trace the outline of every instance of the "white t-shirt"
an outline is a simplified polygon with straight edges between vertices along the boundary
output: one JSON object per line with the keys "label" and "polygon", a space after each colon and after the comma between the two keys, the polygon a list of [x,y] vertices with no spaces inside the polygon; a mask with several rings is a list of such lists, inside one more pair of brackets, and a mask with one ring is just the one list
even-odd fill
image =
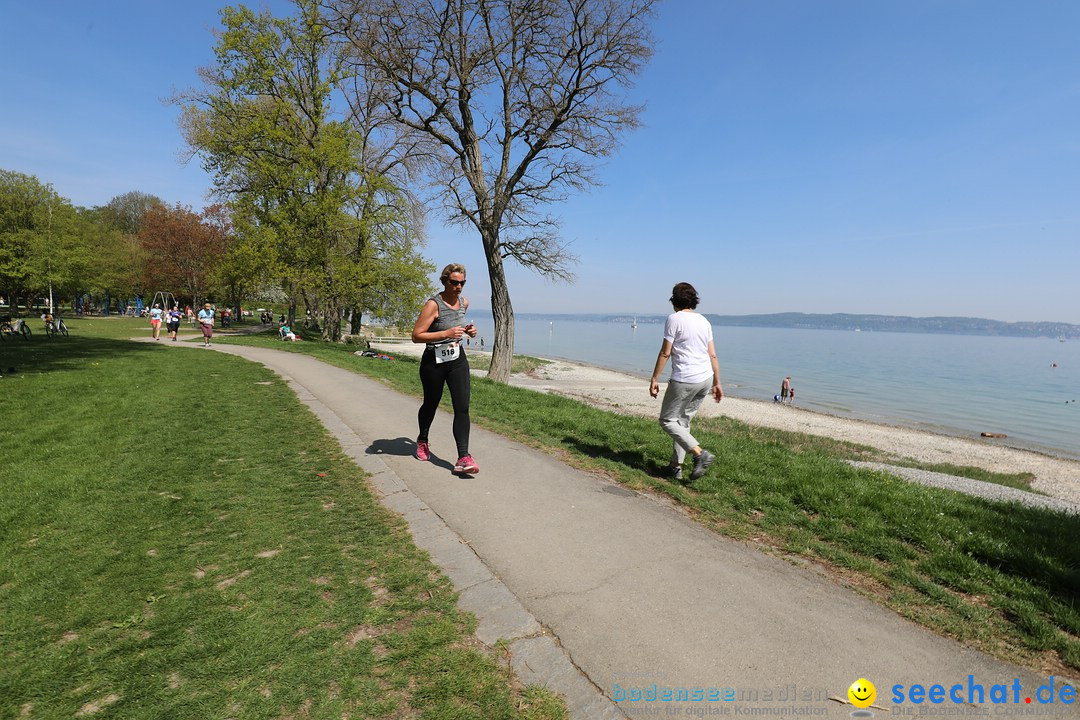
{"label": "white t-shirt", "polygon": [[672,362],[671,380],[688,383],[699,383],[712,377],[712,366],[708,351],[708,344],[714,340],[711,325],[704,316],[694,311],[672,313],[666,320],[663,338],[672,344],[671,362]]}

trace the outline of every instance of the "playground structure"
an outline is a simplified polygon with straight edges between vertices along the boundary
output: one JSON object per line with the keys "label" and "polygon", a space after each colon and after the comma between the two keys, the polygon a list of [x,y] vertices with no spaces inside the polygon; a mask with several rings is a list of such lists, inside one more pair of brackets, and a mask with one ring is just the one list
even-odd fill
{"label": "playground structure", "polygon": [[170,291],[158,291],[155,294],[149,307],[152,308],[154,304],[160,304],[161,309],[167,312],[169,310],[177,303],[175,296]]}

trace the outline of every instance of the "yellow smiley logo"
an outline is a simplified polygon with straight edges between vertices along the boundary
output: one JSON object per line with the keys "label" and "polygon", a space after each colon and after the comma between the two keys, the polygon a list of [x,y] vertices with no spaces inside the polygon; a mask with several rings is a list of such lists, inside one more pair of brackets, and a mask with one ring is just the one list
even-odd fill
{"label": "yellow smiley logo", "polygon": [[861,677],[851,685],[848,690],[848,698],[853,705],[859,708],[866,708],[873,704],[876,697],[876,688],[871,682]]}

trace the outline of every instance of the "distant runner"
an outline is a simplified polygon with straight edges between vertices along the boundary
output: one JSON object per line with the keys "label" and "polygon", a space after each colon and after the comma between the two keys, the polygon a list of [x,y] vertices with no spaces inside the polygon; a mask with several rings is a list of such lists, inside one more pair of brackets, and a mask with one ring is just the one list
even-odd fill
{"label": "distant runner", "polygon": [[174,342],[177,341],[177,336],[182,317],[182,313],[178,306],[174,304],[172,310],[168,312],[167,321],[167,328],[169,336]]}
{"label": "distant runner", "polygon": [[470,422],[469,409],[471,386],[469,365],[461,341],[463,337],[476,338],[477,330],[472,323],[464,323],[469,301],[460,295],[467,279],[464,266],[454,263],[445,266],[440,276],[444,290],[426,301],[412,331],[412,342],[427,344],[422,357],[419,372],[425,398],[418,414],[419,433],[417,439],[416,457],[423,462],[430,459],[429,430],[443,393],[444,384],[449,387],[454,411],[453,432],[457,447],[458,459],[452,472],[459,474],[476,474],[479,468],[469,451]]}
{"label": "distant runner", "polygon": [[214,315],[214,310],[212,304],[208,302],[204,304],[204,308],[198,312],[198,322],[202,330],[204,341],[204,347],[210,347],[213,333]]}
{"label": "distant runner", "polygon": [[152,336],[155,341],[160,340],[160,331],[164,313],[159,303],[155,303],[150,311],[150,323],[152,330]]}

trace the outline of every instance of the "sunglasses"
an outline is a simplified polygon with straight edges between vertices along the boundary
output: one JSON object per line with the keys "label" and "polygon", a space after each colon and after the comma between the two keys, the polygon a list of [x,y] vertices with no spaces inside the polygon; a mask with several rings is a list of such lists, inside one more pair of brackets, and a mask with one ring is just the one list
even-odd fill
{"label": "sunglasses", "polygon": [[458,280],[449,279],[446,281],[448,285],[464,287],[466,281],[462,280],[458,281]]}

